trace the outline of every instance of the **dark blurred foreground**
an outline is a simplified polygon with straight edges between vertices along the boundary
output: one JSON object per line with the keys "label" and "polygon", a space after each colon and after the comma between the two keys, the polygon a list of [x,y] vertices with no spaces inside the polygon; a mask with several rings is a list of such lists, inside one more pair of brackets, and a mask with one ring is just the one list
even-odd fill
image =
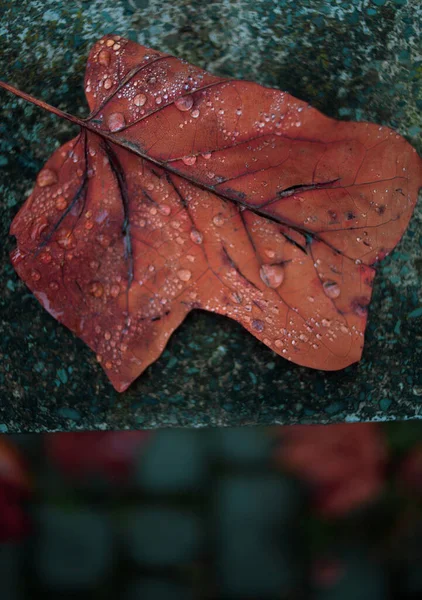
{"label": "dark blurred foreground", "polygon": [[136,600],[243,599],[294,599],[341,600],[414,599],[422,597],[422,424],[415,422],[399,424],[367,424],[207,430],[162,430],[156,433],[138,432],[75,433],[0,437],[0,599],[81,598]]}

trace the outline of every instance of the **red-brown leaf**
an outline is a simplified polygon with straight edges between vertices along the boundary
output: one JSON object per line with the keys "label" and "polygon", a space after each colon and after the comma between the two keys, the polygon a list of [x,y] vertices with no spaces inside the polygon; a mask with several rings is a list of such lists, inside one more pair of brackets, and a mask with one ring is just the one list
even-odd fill
{"label": "red-brown leaf", "polygon": [[422,181],[421,161],[413,148],[392,130],[372,124],[334,121],[289,94],[248,82],[218,78],[180,60],[114,36],[107,36],[92,47],[84,83],[91,116],[80,124],[82,133],[54,153],[38,176],[35,189],[14,220],[10,232],[17,237],[17,248],[11,257],[15,268],[45,308],[92,347],[115,388],[121,392],[162,353],[170,336],[192,309],[199,308],[220,313],[235,319],[275,352],[298,364],[325,370],[341,369],[360,359],[376,263],[392,250],[407,227]]}

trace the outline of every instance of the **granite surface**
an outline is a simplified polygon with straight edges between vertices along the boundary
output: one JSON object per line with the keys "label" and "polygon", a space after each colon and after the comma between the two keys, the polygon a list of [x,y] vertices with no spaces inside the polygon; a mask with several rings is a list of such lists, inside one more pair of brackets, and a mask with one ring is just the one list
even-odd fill
{"label": "granite surface", "polygon": [[[76,133],[69,124],[0,91],[0,259],[0,432],[43,431],[174,426],[195,427],[223,425],[406,419],[422,417],[422,207],[421,202],[400,245],[379,267],[370,312],[363,361],[340,372],[324,373],[295,366],[280,358],[231,320],[202,312],[193,312],[174,335],[162,357],[122,395],[113,390],[90,349],[46,313],[13,272],[8,255],[15,243],[8,236],[9,224],[33,186],[34,177],[52,151]],[[86,57],[93,42],[106,33],[113,32],[186,59],[217,74],[245,78],[289,91],[336,118],[374,121],[394,127],[422,152],[422,70],[421,49],[422,7],[419,0],[285,1],[258,0],[212,1],[201,4],[182,0],[108,0],[78,1],[0,0],[0,77],[58,107],[78,115],[87,115],[82,83]]]}

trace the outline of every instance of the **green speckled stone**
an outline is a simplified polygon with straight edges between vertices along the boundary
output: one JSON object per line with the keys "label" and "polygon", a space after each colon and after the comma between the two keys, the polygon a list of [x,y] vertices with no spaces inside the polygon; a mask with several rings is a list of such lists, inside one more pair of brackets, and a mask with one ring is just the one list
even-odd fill
{"label": "green speckled stone", "polygon": [[[420,204],[400,245],[378,270],[370,312],[363,361],[340,372],[322,373],[295,366],[280,358],[231,320],[201,312],[193,313],[174,335],[162,357],[121,396],[112,389],[90,349],[46,313],[14,273],[7,256],[14,243],[8,236],[9,224],[31,189],[37,172],[53,150],[76,133],[70,125],[1,91],[0,96],[0,295],[0,432],[44,431],[86,429],[150,428],[169,426],[196,427],[223,425],[409,419],[422,416],[422,212]],[[58,107],[78,115],[87,114],[82,85],[86,58],[92,42],[110,31],[184,58],[217,74],[245,78],[288,91],[337,118],[373,121],[394,127],[422,152],[422,63],[420,56],[421,5],[419,0],[351,1],[244,0],[194,3],[190,0],[106,0],[78,1],[0,0],[0,77]]]}

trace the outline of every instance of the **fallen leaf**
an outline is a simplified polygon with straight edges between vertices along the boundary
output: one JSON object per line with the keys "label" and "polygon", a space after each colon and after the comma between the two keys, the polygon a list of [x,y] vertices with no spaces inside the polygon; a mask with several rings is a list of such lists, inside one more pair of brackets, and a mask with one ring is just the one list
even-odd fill
{"label": "fallen leaf", "polygon": [[422,181],[421,161],[414,149],[391,129],[367,123],[340,122],[329,118],[286,93],[249,82],[219,78],[178,59],[115,36],[107,36],[95,44],[89,56],[84,86],[91,113],[85,121],[68,115],[2,83],[5,88],[81,126],[80,134],[55,152],[38,175],[34,190],[12,223],[11,234],[17,237],[17,249],[11,254],[14,267],[47,311],[83,339],[94,351],[115,388],[121,392],[161,354],[171,334],[192,309],[204,309],[232,317],[275,352],[295,363],[322,370],[338,370],[360,360],[376,262],[391,252],[405,230],[412,213]]}

